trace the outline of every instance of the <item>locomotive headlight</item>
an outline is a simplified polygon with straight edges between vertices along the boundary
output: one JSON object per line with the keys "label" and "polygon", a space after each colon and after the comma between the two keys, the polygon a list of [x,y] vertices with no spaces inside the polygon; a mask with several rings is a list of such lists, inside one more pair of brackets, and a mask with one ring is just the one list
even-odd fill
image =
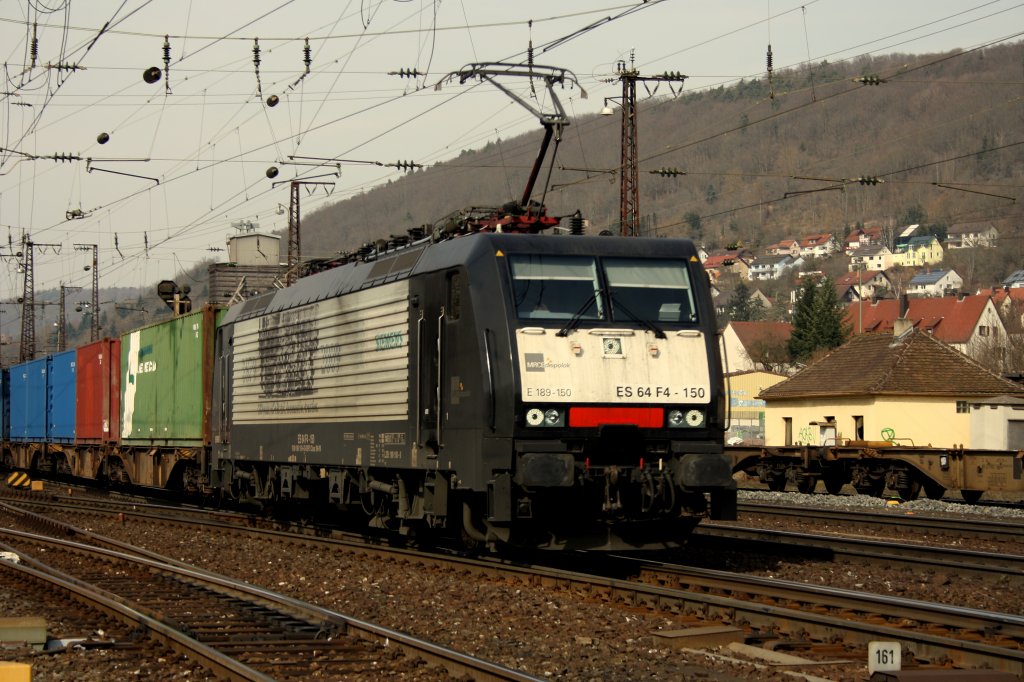
{"label": "locomotive headlight", "polygon": [[536,408],[532,408],[526,412],[526,421],[529,426],[539,426],[545,421],[545,416],[542,410]]}
{"label": "locomotive headlight", "polygon": [[674,409],[668,412],[668,425],[672,428],[678,428],[684,426],[684,415],[682,411],[677,409]]}
{"label": "locomotive headlight", "polygon": [[548,409],[544,414],[544,423],[548,426],[560,426],[562,423],[562,413],[556,409]]}
{"label": "locomotive headlight", "polygon": [[703,425],[705,416],[701,410],[694,409],[687,411],[685,418],[686,424],[691,427],[698,427]]}

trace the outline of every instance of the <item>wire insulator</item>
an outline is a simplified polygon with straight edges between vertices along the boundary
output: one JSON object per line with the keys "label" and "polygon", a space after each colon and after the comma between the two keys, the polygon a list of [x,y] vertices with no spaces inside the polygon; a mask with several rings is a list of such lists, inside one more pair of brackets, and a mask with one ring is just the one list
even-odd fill
{"label": "wire insulator", "polygon": [[165,90],[169,95],[170,91],[170,81],[169,72],[171,57],[171,47],[169,41],[169,35],[165,35],[165,40],[163,46],[163,54],[165,81]]}
{"label": "wire insulator", "polygon": [[258,93],[262,100],[262,88],[260,78],[259,67],[261,62],[260,55],[260,49],[258,41],[258,38],[254,38],[254,45],[252,49],[253,55],[254,72],[256,77]]}
{"label": "wire insulator", "polygon": [[33,24],[33,33],[30,50],[31,62],[31,67],[35,67],[38,57],[38,44],[37,29],[38,25],[36,21]]}
{"label": "wire insulator", "polygon": [[770,42],[768,46],[766,58],[767,68],[767,72],[771,73],[773,69],[773,54]]}
{"label": "wire insulator", "polygon": [[303,50],[304,57],[305,73],[308,74],[310,73],[311,63],[311,49],[308,37],[306,38],[305,43]]}

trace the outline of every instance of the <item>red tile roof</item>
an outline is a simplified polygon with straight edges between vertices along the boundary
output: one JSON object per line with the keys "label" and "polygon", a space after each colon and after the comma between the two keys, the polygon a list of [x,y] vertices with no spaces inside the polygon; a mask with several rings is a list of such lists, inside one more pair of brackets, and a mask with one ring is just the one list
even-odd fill
{"label": "red tile roof", "polygon": [[994,303],[998,306],[1008,297],[1010,301],[1015,303],[1020,302],[1024,302],[1024,288],[1019,287],[1017,288],[1005,289],[1001,287],[997,287],[990,289],[984,289],[978,292],[980,296],[991,296]]}
{"label": "red tile roof", "polygon": [[735,254],[722,254],[720,255],[709,255],[704,262],[703,265],[706,269],[733,265],[736,261],[743,260]]}
{"label": "red tile roof", "polygon": [[[987,304],[991,301],[988,296],[975,295],[963,297],[910,298],[907,318],[915,323],[915,327],[932,331],[935,337],[944,343],[957,344],[966,343],[971,337]],[[861,330],[867,332],[892,330],[894,321],[899,315],[899,301],[894,299],[873,302],[853,303],[847,307],[845,321],[855,333]]]}
{"label": "red tile roof", "polygon": [[932,335],[915,330],[896,340],[891,333],[863,334],[857,336],[789,379],[764,390],[758,397],[765,399],[882,395],[921,395],[966,397],[1008,395],[1024,396],[1024,387],[999,377],[964,355],[935,339]]}
{"label": "red tile roof", "polygon": [[755,344],[764,343],[787,343],[793,331],[792,325],[788,323],[756,321],[752,322],[742,321],[733,321],[729,324],[733,329],[744,348],[750,350]]}

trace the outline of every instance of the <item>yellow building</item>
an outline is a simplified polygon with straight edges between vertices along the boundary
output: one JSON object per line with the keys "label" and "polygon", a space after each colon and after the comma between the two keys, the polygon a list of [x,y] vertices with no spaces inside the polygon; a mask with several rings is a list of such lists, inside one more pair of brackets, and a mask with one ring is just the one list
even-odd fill
{"label": "yellow building", "polygon": [[943,259],[943,248],[934,235],[927,235],[911,238],[905,247],[899,247],[893,255],[893,264],[908,267],[920,267],[933,264],[941,263]]}
{"label": "yellow building", "polygon": [[[996,396],[1024,396],[1024,388],[997,376],[927,333],[912,329],[902,334],[861,334],[791,378],[766,389],[758,396],[765,401],[765,440],[767,445],[830,445],[852,440],[889,440],[903,445],[984,448],[982,431],[972,427],[971,405]],[[1010,429],[1012,424],[989,425],[985,428]]]}

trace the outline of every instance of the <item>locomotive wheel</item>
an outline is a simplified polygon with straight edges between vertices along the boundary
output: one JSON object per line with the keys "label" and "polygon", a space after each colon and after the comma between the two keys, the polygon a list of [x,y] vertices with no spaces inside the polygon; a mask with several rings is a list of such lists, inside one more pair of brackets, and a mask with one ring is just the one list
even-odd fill
{"label": "locomotive wheel", "polygon": [[775,492],[783,492],[786,486],[786,478],[783,476],[773,476],[765,481],[766,484],[769,490]]}
{"label": "locomotive wheel", "polygon": [[924,486],[925,493],[928,499],[933,500],[941,500],[946,492],[946,489],[940,485],[933,483],[926,483]]}
{"label": "locomotive wheel", "polygon": [[817,478],[812,476],[808,476],[799,480],[797,487],[799,492],[805,494],[810,494],[814,492],[817,482]]}
{"label": "locomotive wheel", "polygon": [[984,492],[980,490],[973,490],[961,489],[961,495],[966,503],[971,504],[976,504],[981,498]]}

